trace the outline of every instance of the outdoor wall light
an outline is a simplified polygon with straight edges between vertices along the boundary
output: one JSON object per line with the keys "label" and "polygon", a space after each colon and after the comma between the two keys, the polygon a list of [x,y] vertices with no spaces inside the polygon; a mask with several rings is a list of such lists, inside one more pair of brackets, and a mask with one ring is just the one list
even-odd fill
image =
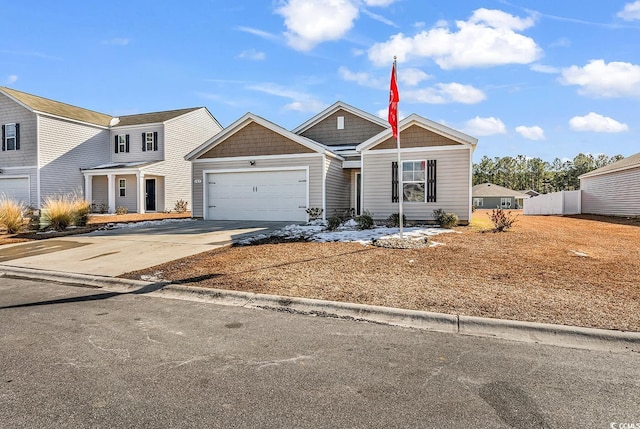
{"label": "outdoor wall light", "polygon": [[254,166],[255,164],[255,160],[250,160],[249,162],[251,166]]}

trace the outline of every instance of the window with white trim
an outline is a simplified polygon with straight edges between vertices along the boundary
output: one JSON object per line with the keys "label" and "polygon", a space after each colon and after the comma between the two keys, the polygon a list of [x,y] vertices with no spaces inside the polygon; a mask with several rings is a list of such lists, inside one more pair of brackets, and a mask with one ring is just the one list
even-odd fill
{"label": "window with white trim", "polygon": [[119,196],[121,197],[125,197],[126,195],[126,179],[119,179]]}
{"label": "window with white trim", "polygon": [[14,123],[2,125],[3,137],[2,146],[2,150],[10,151],[19,150],[19,145],[18,124]]}
{"label": "window with white trim", "polygon": [[337,129],[340,130],[344,129],[344,116],[338,116],[337,119]]}
{"label": "window with white trim", "polygon": [[426,198],[425,189],[426,185],[425,174],[426,161],[422,160],[423,161],[402,161],[402,178],[403,200],[405,202],[425,202]]}
{"label": "window with white trim", "polygon": [[473,205],[476,207],[483,207],[483,198],[473,198]]}
{"label": "window with white trim", "polygon": [[502,197],[501,200],[501,208],[511,208],[511,204],[512,202],[510,197]]}
{"label": "window with white trim", "polygon": [[153,151],[154,149],[154,133],[152,132],[146,132],[145,135],[145,145],[146,151]]}
{"label": "window with white trim", "polygon": [[118,151],[121,153],[126,152],[126,135],[118,135]]}

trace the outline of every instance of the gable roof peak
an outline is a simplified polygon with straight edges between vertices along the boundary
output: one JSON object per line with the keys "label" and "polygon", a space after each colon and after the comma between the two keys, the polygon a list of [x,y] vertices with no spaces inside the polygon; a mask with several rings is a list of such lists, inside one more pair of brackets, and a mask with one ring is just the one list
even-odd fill
{"label": "gable roof peak", "polygon": [[388,122],[379,117],[341,101],[336,101],[336,102],[300,125],[292,130],[293,133],[300,134],[322,121],[339,110],[344,110],[354,115],[379,125],[388,129],[389,125]]}

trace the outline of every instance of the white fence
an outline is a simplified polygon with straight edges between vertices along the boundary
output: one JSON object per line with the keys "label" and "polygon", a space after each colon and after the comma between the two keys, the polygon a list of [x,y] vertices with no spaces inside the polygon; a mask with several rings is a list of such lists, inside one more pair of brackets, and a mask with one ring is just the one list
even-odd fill
{"label": "white fence", "polygon": [[575,191],[564,191],[540,195],[524,200],[524,215],[568,215],[581,213],[581,190]]}

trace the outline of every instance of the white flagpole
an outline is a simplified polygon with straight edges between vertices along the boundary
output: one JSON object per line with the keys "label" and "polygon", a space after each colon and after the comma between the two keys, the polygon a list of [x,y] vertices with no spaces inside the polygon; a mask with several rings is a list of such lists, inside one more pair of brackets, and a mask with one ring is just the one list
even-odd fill
{"label": "white flagpole", "polygon": [[[398,177],[398,193],[399,215],[399,229],[400,239],[403,239],[403,198],[402,175],[402,167],[400,145],[400,131],[398,127],[397,132],[397,159],[398,167],[397,171]],[[396,56],[394,56],[394,64],[393,68],[395,75],[396,86],[397,84],[397,65]],[[399,123],[396,112],[396,124]]]}

